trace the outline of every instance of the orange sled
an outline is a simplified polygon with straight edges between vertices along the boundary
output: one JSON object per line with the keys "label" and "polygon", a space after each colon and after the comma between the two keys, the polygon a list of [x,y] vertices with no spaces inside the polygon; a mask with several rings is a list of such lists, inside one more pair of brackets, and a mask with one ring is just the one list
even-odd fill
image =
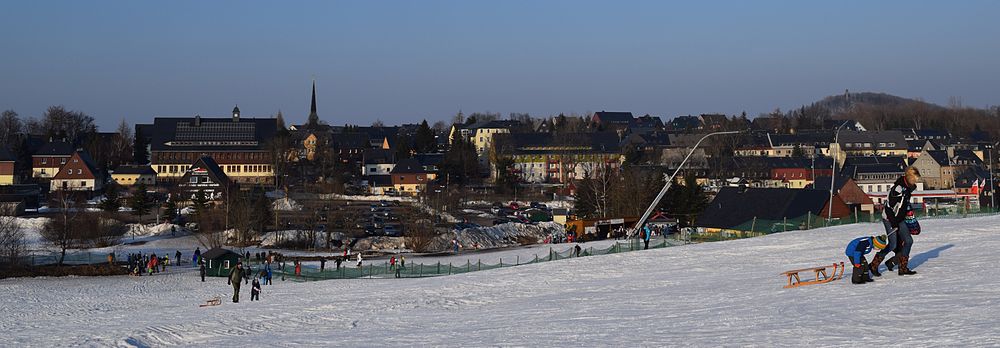
{"label": "orange sled", "polygon": [[[832,265],[786,271],[787,272],[780,273],[788,278],[788,285],[784,286],[784,288],[792,288],[801,286],[831,282],[842,278],[845,269],[844,262],[838,263],[840,264],[834,263]],[[812,272],[815,274],[815,278],[811,280],[803,281],[800,279],[799,272]],[[828,275],[826,270],[832,267],[832,272]]]}

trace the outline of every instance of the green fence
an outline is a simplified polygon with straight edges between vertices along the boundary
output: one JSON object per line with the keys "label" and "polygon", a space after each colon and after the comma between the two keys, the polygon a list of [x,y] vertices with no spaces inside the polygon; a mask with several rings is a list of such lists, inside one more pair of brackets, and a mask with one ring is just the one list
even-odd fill
{"label": "green fence", "polygon": [[[581,248],[578,254],[574,246],[558,247],[550,247],[547,253],[535,254],[528,258],[516,256],[512,259],[499,259],[497,263],[486,263],[477,258],[467,258],[465,262],[457,263],[453,262],[447,263],[440,262],[424,263],[407,262],[405,267],[400,265],[392,266],[386,261],[381,264],[366,264],[362,267],[344,266],[337,268],[327,268],[322,271],[312,266],[302,266],[300,275],[294,275],[294,268],[286,264],[285,270],[275,270],[273,277],[294,281],[309,281],[335,279],[376,278],[409,278],[430,277],[466,273],[501,268],[512,267],[579,257],[585,257],[643,250],[645,245],[639,239],[622,240],[606,248]],[[686,244],[685,241],[674,239],[657,239],[650,242],[649,249],[660,248]]]}
{"label": "green fence", "polygon": [[[858,223],[872,223],[881,221],[881,213],[856,212],[849,216],[840,218],[828,219],[823,215],[808,214],[801,216],[776,219],[753,219],[724,230],[718,236],[709,236],[718,233],[710,233],[692,236],[692,240],[697,241],[725,240],[727,239],[751,237],[766,234],[798,230],[805,230],[824,227]],[[918,220],[929,219],[977,217],[982,216],[997,215],[997,210],[989,207],[975,208],[968,208],[951,206],[944,208],[929,205],[927,209],[914,211]]]}

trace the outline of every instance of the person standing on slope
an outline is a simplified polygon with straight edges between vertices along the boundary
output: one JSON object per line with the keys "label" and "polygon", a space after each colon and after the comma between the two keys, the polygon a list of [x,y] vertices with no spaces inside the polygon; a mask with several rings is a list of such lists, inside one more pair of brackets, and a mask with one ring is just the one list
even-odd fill
{"label": "person standing on slope", "polygon": [[202,261],[199,266],[199,271],[202,283],[203,282],[205,282],[205,277],[207,272],[205,264]]}
{"label": "person standing on slope", "polygon": [[864,255],[871,252],[873,246],[877,249],[885,249],[888,238],[884,235],[878,236],[868,236],[855,239],[850,242],[845,249],[845,253],[853,266],[852,277],[852,283],[857,284],[862,284],[874,281],[869,273],[868,265]]}
{"label": "person standing on slope", "polygon": [[243,279],[243,270],[241,262],[237,262],[236,267],[232,268],[231,272],[229,276],[229,280],[232,285],[234,293],[232,299],[233,303],[239,303],[239,297],[241,282]]}
{"label": "person standing on slope", "polygon": [[903,222],[908,212],[912,210],[910,203],[911,195],[920,179],[920,172],[914,167],[909,167],[903,176],[897,179],[889,191],[886,202],[883,204],[882,219],[888,238],[887,246],[875,255],[870,265],[871,272],[876,276],[882,276],[878,271],[879,266],[889,252],[895,250],[899,264],[898,275],[911,275],[917,273],[908,269],[909,254],[913,241],[907,226]]}

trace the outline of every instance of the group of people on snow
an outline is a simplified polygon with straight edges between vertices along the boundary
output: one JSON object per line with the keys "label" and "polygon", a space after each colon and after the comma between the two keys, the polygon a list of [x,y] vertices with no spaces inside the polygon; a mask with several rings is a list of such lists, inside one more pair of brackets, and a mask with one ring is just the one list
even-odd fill
{"label": "group of people on snow", "polygon": [[[889,252],[894,252],[894,256],[886,261],[886,268],[891,271],[898,266],[897,274],[901,276],[917,274],[909,268],[909,256],[913,242],[912,235],[920,234],[920,228],[910,204],[910,198],[920,179],[920,173],[915,167],[909,167],[901,177],[896,180],[890,189],[882,210],[882,220],[885,231],[885,235],[867,236],[854,239],[847,246],[845,253],[853,266],[852,283],[859,284],[874,281],[871,275],[880,276],[879,267]],[[864,256],[874,249],[878,250],[869,264]]]}

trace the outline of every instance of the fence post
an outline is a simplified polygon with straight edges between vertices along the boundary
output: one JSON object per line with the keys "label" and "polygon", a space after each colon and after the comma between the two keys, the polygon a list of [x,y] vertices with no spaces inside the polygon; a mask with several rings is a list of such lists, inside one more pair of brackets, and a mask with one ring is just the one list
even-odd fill
{"label": "fence post", "polygon": [[806,228],[807,230],[810,229],[811,218],[811,214],[806,213],[807,219],[807,224]]}
{"label": "fence post", "polygon": [[467,272],[470,272],[471,270],[471,263],[469,259],[467,259]]}
{"label": "fence post", "polygon": [[422,268],[423,264],[421,264],[423,263],[419,264],[419,277],[422,277]]}
{"label": "fence post", "polygon": [[539,255],[535,254],[534,263],[538,263],[538,256]]}
{"label": "fence post", "polygon": [[514,265],[518,266],[519,264],[519,255],[516,255],[516,264]]}
{"label": "fence post", "polygon": [[452,263],[449,263],[449,273],[447,274],[451,275],[452,273]]}
{"label": "fence post", "polygon": [[437,274],[441,274],[441,265],[440,261],[438,261],[437,266]]}
{"label": "fence post", "polygon": [[481,269],[481,259],[477,260],[477,271],[480,271]]}
{"label": "fence post", "polygon": [[593,247],[590,247],[590,252],[589,256],[593,256]]}
{"label": "fence post", "polygon": [[784,217],[783,220],[783,232],[787,232],[787,217]]}
{"label": "fence post", "polygon": [[549,257],[549,261],[552,261],[553,259],[553,251],[551,247],[550,248]]}
{"label": "fence post", "polygon": [[499,258],[499,267],[502,268],[503,266],[502,258],[503,257]]}

